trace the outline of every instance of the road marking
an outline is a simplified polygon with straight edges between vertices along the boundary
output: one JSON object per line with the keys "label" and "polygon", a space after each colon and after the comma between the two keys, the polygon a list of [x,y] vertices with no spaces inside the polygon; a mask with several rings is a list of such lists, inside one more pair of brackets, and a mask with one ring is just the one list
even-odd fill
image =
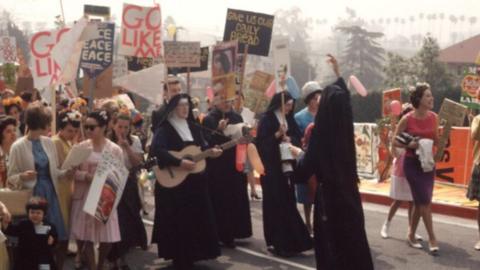
{"label": "road marking", "polygon": [[[311,267],[293,262],[279,258],[264,254],[247,248],[240,247],[236,247],[235,249],[241,252],[258,257],[277,262],[283,264],[291,266],[299,269],[310,270],[316,270],[316,268]],[[151,221],[146,219],[142,219],[143,223],[152,227],[154,223]]]}
{"label": "road marking", "polygon": [[252,255],[258,257],[277,262],[283,264],[291,266],[297,268],[307,270],[316,270],[316,268],[311,267],[300,264],[286,260],[268,255],[254,251],[253,250],[241,247],[236,247],[236,250]]}
{"label": "road marking", "polygon": [[[433,221],[434,223],[438,222],[443,224],[461,227],[470,229],[477,230],[478,228],[474,220],[468,220],[460,218],[454,217],[450,217],[443,215],[433,213]],[[388,214],[389,207],[387,206],[375,204],[367,203],[363,203],[364,210],[377,213]],[[408,217],[407,214],[406,209],[398,209],[396,215],[406,218]],[[459,221],[452,221],[457,220]]]}

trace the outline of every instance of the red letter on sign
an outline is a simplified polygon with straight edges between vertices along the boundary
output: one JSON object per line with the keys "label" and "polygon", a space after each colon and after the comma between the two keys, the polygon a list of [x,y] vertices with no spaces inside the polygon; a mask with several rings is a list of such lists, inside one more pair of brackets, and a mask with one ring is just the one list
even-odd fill
{"label": "red letter on sign", "polygon": [[130,5],[129,5],[124,8],[122,16],[122,23],[129,28],[138,28],[141,26],[142,20],[143,19],[135,18],[136,22],[135,24],[129,24],[127,21],[127,13],[132,9],[140,11],[142,11],[142,8],[138,6]]}
{"label": "red letter on sign", "polygon": [[[160,7],[157,5],[156,7],[149,10],[146,17],[146,25],[147,29],[152,30],[156,30],[154,29],[160,28],[161,24],[161,18]],[[150,16],[155,15],[154,12],[158,12],[158,24],[156,25],[152,25],[151,22],[152,17]],[[155,20],[155,17],[154,18]]]}
{"label": "red letter on sign", "polygon": [[45,52],[43,52],[37,51],[37,44],[36,44],[38,39],[43,36],[50,37],[51,33],[46,31],[42,32],[40,32],[36,34],[32,37],[31,44],[31,50],[34,56],[38,58],[41,58],[49,56],[50,52],[51,46],[45,45],[46,49],[47,48],[49,49]]}

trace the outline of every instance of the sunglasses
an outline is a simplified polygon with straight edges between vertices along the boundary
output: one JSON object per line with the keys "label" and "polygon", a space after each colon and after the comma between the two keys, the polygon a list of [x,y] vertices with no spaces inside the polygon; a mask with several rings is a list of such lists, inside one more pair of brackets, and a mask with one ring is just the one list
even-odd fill
{"label": "sunglasses", "polygon": [[86,130],[92,130],[93,131],[97,126],[98,125],[93,125],[85,124],[84,127]]}

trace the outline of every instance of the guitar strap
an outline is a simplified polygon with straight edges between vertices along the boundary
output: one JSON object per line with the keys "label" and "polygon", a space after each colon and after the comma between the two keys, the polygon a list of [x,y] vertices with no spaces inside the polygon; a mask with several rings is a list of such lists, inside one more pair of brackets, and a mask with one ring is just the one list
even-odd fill
{"label": "guitar strap", "polygon": [[216,130],[211,129],[204,126],[194,121],[187,121],[190,123],[206,131],[210,132],[210,134],[215,134],[223,137],[230,140],[231,138],[223,134],[223,133]]}

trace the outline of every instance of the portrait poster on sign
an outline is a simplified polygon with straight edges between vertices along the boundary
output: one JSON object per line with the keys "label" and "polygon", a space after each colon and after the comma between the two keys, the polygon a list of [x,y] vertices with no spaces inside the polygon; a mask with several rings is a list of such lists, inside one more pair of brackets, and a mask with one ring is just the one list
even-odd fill
{"label": "portrait poster on sign", "polygon": [[244,53],[245,45],[248,45],[248,53],[251,54],[263,56],[268,56],[269,52],[274,20],[274,16],[265,14],[233,9],[228,9],[223,41],[227,41],[238,40],[239,44],[239,51]]}
{"label": "portrait poster on sign", "polygon": [[394,88],[396,89],[391,89],[383,91],[382,96],[382,116],[385,117],[391,115],[391,102],[395,100],[400,102],[400,104],[402,103],[401,96],[401,89],[399,88]]}
{"label": "portrait poster on sign", "polygon": [[97,22],[97,27],[99,35],[99,38],[91,40],[85,42],[81,54],[80,66],[85,74],[91,78],[95,78],[107,68],[112,64],[113,60],[114,38],[115,26],[113,23]]}
{"label": "portrait poster on sign", "polygon": [[2,36],[1,38],[0,36],[0,64],[5,63],[14,63],[16,60],[16,41],[15,37],[6,36]]}
{"label": "portrait poster on sign", "polygon": [[238,41],[231,41],[229,42],[225,42],[217,44],[213,49],[212,56],[212,77],[214,78],[220,76],[227,75],[225,74],[235,73],[236,66],[236,62],[238,47]]}
{"label": "portrait poster on sign", "polygon": [[157,3],[154,7],[145,7],[124,3],[122,15],[121,38],[118,54],[128,56],[143,57],[156,58],[161,56],[162,46],[162,20],[160,7]]}
{"label": "portrait poster on sign", "polygon": [[289,42],[288,38],[281,38],[273,41],[273,51],[274,65],[276,85],[276,92],[280,92],[281,90],[285,88],[286,80],[291,74],[291,70],[289,50]]}
{"label": "portrait poster on sign", "polygon": [[109,149],[105,149],[102,153],[101,161],[97,166],[95,172],[83,209],[84,212],[93,216],[100,221],[106,223],[110,217],[111,213],[117,207],[123,192],[129,172],[125,167],[122,160],[111,151]]}

